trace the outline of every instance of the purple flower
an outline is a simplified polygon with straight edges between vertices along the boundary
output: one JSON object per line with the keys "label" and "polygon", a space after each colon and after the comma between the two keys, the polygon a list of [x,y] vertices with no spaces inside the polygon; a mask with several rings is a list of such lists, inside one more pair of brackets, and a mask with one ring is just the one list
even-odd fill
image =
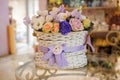
{"label": "purple flower", "polygon": [[61,34],[66,35],[70,32],[71,32],[71,28],[70,24],[66,21],[62,21],[61,23],[60,21],[60,30]]}
{"label": "purple flower", "polygon": [[71,14],[72,16],[73,17],[77,18],[81,20],[81,16],[80,12],[76,9],[74,10],[73,10]]}
{"label": "purple flower", "polygon": [[59,7],[59,11],[65,13],[66,12],[65,9],[64,5],[62,5]]}
{"label": "purple flower", "polygon": [[29,17],[27,16],[25,17],[24,17],[23,21],[24,19],[23,23],[27,26],[31,23],[31,21]]}

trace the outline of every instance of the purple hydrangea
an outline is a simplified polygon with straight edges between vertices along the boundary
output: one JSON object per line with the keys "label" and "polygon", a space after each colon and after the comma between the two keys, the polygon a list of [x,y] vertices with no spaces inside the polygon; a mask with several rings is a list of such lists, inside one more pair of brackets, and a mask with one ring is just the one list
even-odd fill
{"label": "purple hydrangea", "polygon": [[62,5],[59,7],[59,11],[65,13],[66,12],[65,9],[64,5]]}
{"label": "purple hydrangea", "polygon": [[66,21],[62,21],[61,23],[60,21],[60,30],[61,34],[66,35],[70,32],[71,32],[71,28],[70,24]]}

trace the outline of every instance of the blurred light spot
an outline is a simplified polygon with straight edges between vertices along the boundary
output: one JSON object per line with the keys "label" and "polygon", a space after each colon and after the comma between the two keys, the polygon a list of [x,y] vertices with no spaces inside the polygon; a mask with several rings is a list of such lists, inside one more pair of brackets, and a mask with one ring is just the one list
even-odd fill
{"label": "blurred light spot", "polygon": [[23,65],[25,63],[23,62],[18,62],[19,65]]}

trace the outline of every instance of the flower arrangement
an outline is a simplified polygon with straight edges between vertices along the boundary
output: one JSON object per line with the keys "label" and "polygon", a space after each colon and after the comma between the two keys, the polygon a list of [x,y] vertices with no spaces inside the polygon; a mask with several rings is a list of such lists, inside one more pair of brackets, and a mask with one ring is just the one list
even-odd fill
{"label": "flower arrangement", "polygon": [[72,32],[78,31],[87,30],[87,31],[91,29],[89,28],[92,28],[93,23],[87,18],[81,14],[82,10],[82,8],[81,7],[77,9],[76,9],[71,12],[65,10],[64,5],[62,5],[58,8],[54,7],[51,11],[46,10],[42,11],[38,11],[36,16],[33,16],[32,20],[31,21],[32,28],[35,30],[40,31],[47,33],[57,33],[59,32],[64,35],[67,35],[68,33],[74,31]]}

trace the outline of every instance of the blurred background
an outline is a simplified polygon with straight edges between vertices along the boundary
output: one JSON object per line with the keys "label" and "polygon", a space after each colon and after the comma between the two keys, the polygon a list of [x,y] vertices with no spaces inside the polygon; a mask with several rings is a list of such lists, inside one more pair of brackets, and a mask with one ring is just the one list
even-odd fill
{"label": "blurred background", "polygon": [[[33,59],[34,55],[38,50],[37,49],[38,44],[35,37],[33,35],[33,30],[30,25],[26,26],[23,22],[25,17],[29,17],[30,18],[34,15],[36,15],[37,11],[41,10],[50,10],[54,7],[59,7],[63,3],[66,9],[66,10],[71,11],[82,6],[82,13],[93,21],[94,25],[90,35],[92,40],[92,43],[95,49],[95,53],[91,53],[91,51],[88,46],[88,50],[87,54],[88,58],[88,68],[94,73],[90,75],[93,77],[93,76],[102,77],[102,78],[96,79],[94,80],[102,80],[104,73],[104,77],[108,77],[104,80],[120,80],[120,30],[120,0],[0,0],[0,77],[1,75],[0,80],[9,80],[5,77],[9,75],[9,79],[10,80],[15,80],[15,77],[10,78],[12,73],[14,77],[15,69],[16,68],[28,61],[32,59]],[[112,73],[109,76],[105,76],[110,72]],[[119,75],[114,73],[118,73],[119,71]],[[5,70],[9,68],[9,70]],[[111,78],[115,77],[115,79]],[[106,75],[105,72],[104,71],[106,71]]]}
{"label": "blurred background", "polygon": [[[33,48],[33,46],[37,44],[36,39],[32,36],[33,30],[32,31],[30,24],[29,26],[25,26],[23,22],[24,17],[29,16],[30,18],[34,15],[35,15],[38,10],[43,10],[47,9],[50,10],[54,7],[57,7],[61,5],[62,4],[64,4],[65,8],[69,11],[71,11],[75,8],[77,8],[81,6],[83,7],[83,9],[82,13],[88,17],[93,21],[95,26],[93,31],[95,31],[110,30],[113,23],[115,25],[116,30],[119,30],[119,22],[115,20],[119,20],[119,12],[119,0],[43,0],[5,0],[1,0],[0,6],[1,13],[0,18],[2,21],[0,22],[1,26],[0,37],[0,56],[3,56],[7,54],[12,54],[19,53],[19,51],[23,50],[29,47]],[[111,21],[111,18],[115,15],[117,16],[112,19]],[[113,26],[112,28],[114,28],[114,25]]]}

